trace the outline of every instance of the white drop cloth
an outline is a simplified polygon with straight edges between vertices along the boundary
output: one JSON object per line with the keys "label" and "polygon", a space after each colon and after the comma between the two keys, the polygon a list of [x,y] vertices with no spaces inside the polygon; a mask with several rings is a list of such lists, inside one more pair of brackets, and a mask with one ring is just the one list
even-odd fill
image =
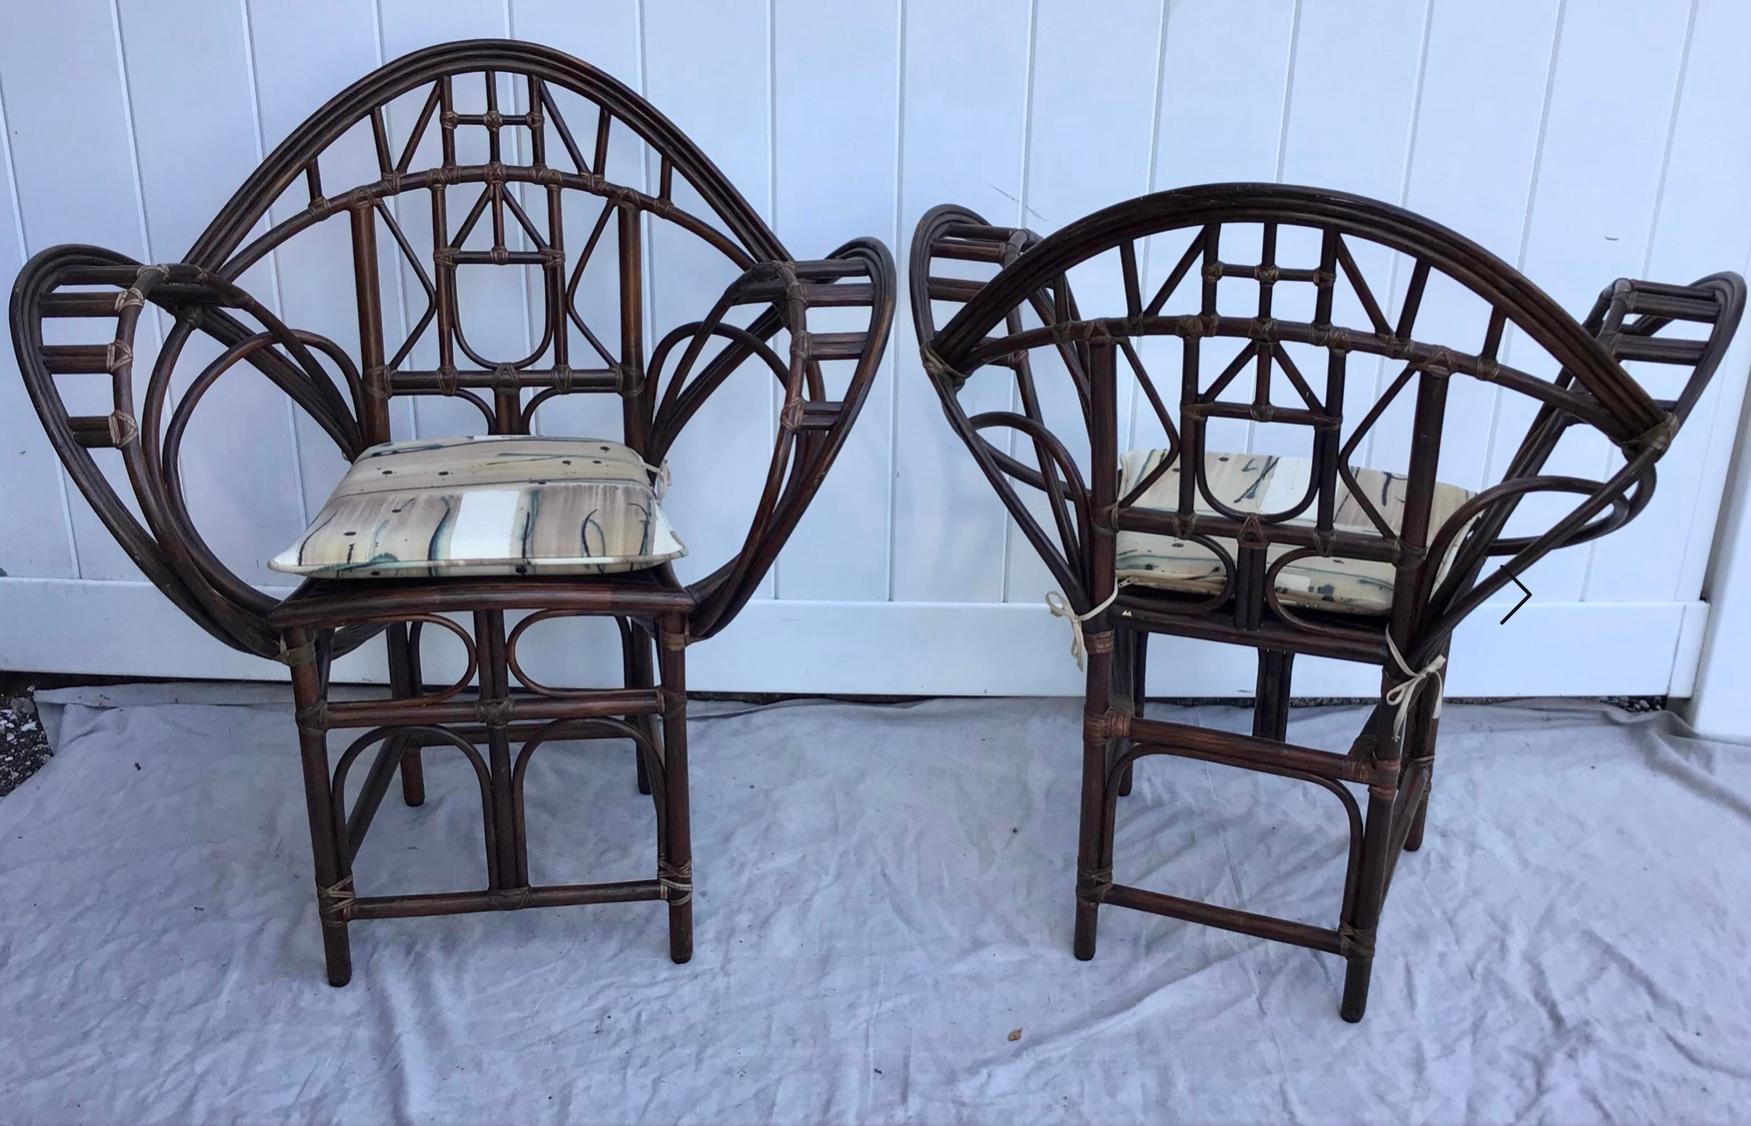
{"label": "white drop cloth", "polygon": [[[1094,962],[1070,956],[1080,716],[1073,701],[962,700],[900,706],[793,703],[693,723],[697,955],[687,967],[667,961],[664,910],[653,902],[354,924],[355,982],[341,991],[324,984],[293,728],[285,706],[146,705],[156,688],[123,707],[47,706],[59,753],[0,809],[0,1121],[266,1120],[840,1122],[1743,1121],[1751,1102],[1751,773],[1746,749],[1688,739],[1671,719],[1588,704],[1448,707],[1427,846],[1401,862],[1386,914],[1368,1018],[1354,1027],[1336,1016],[1343,966],[1335,957],[1108,907]],[[1330,925],[1341,879],[1342,813],[1330,795],[1302,783],[1159,757],[1139,766],[1136,794],[1120,803],[1119,880]],[[634,790],[631,751],[612,743],[543,749],[529,773],[533,876],[550,882],[652,875],[651,806]],[[357,863],[361,892],[478,886],[483,879],[475,782],[459,755],[428,751],[428,805],[410,811],[393,790]],[[1298,708],[1290,737],[1334,749],[1349,745],[1360,711]],[[1247,719],[1238,707],[1158,708],[1178,719],[1237,730]]]}

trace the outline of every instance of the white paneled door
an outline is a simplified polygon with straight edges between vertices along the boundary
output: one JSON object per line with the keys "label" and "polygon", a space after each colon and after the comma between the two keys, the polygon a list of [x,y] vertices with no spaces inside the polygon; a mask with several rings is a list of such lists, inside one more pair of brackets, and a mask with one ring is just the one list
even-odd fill
{"label": "white paneled door", "polygon": [[[863,0],[64,0],[0,8],[0,282],[36,251],[64,241],[100,243],[148,261],[176,259],[264,153],[344,84],[418,46],[469,36],[528,38],[584,57],[635,87],[700,143],[798,255],[820,256],[854,235],[881,236],[901,258],[924,210],[945,201],[1046,233],[1096,208],[1151,190],[1218,180],[1277,180],[1337,187],[1411,207],[1485,244],[1577,312],[1619,274],[1679,281],[1746,265],[1751,245],[1751,7],[1742,0]],[[697,651],[692,679],[699,689],[863,693],[1077,693],[1066,633],[1044,611],[1045,574],[943,422],[901,308],[884,373],[833,475],[758,598],[732,628]],[[1654,503],[1627,532],[1551,556],[1527,576],[1535,599],[1504,626],[1486,608],[1457,636],[1452,694],[1688,694],[1710,618],[1703,588],[1745,387],[1748,350],[1743,334],[1661,473]],[[283,669],[221,649],[144,582],[58,469],[6,351],[0,369],[0,668],[84,673],[272,677]],[[327,443],[266,386],[242,382],[213,398],[186,447],[190,500],[220,554],[265,587],[278,581],[262,562],[291,539],[343,468]],[[750,379],[722,393],[674,455],[673,515],[703,565],[734,548],[748,514],[718,496],[757,493],[775,417],[770,386]],[[288,319],[348,341],[355,331],[329,260],[293,241],[246,280]],[[1442,477],[1475,488],[1498,475],[1526,416],[1484,384],[1465,385],[1442,452]],[[1156,642],[1151,691],[1187,695],[1250,695],[1249,656],[1195,643]],[[725,282],[659,238],[653,246],[649,316],[666,324],[708,304]],[[1370,694],[1377,686],[1367,669],[1307,661],[1298,694]],[[507,289],[482,330],[519,343],[531,332],[528,296]],[[586,679],[609,674],[618,660],[579,635],[548,657]],[[402,430],[437,434],[457,423],[439,402],[402,417]],[[585,432],[605,421],[590,405],[565,406],[542,423]],[[1602,449],[1565,450],[1578,472],[1598,473]],[[1370,453],[1402,458],[1385,426]],[[1432,297],[1425,323],[1462,315]],[[1234,440],[1269,445],[1248,423]],[[351,676],[382,673],[356,657]],[[1153,279],[1172,263],[1143,260]]]}

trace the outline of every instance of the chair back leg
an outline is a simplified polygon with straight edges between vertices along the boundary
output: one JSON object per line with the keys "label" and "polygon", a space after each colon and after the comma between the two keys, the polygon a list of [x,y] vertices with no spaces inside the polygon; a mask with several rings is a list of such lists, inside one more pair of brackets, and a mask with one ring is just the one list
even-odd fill
{"label": "chair back leg", "polygon": [[[1146,630],[1125,629],[1120,626],[1121,640],[1116,644],[1115,655],[1119,660],[1117,675],[1124,677],[1129,687],[1129,701],[1131,714],[1143,717],[1146,694],[1146,665],[1149,634]],[[1132,793],[1134,781],[1134,763],[1128,763],[1122,771],[1117,792],[1118,796],[1127,796]]]}
{"label": "chair back leg", "polygon": [[1286,738],[1290,704],[1293,652],[1261,649],[1258,653],[1253,732],[1258,737],[1281,741]]}
{"label": "chair back leg", "polygon": [[[632,619],[618,618],[617,622],[621,636],[625,686],[630,689],[650,689],[656,685],[650,637]],[[635,752],[636,782],[639,793],[648,795],[652,793],[648,767],[643,752]],[[653,743],[660,742],[660,728],[654,716],[640,716],[634,721]]]}
{"label": "chair back leg", "polygon": [[1406,761],[1407,774],[1415,781],[1414,771],[1422,774],[1422,791],[1416,805],[1404,844],[1405,851],[1414,852],[1419,850],[1423,843],[1429,804],[1432,792],[1432,778],[1439,722],[1433,708],[1419,701],[1415,725],[1411,733],[1411,746],[1407,748]]}
{"label": "chair back leg", "polygon": [[685,653],[687,622],[677,615],[663,618],[657,627],[663,704],[662,719],[663,734],[662,757],[665,820],[661,832],[661,853],[659,857],[659,881],[669,908],[670,952],[674,963],[688,963],[693,951],[692,885],[689,794],[687,760]]}
{"label": "chair back leg", "polygon": [[[395,623],[386,630],[389,669],[392,687],[396,695],[409,698],[420,694],[422,681],[420,659],[418,622],[413,629],[404,623]],[[402,752],[398,764],[404,803],[411,807],[422,806],[425,800],[425,791],[422,754],[418,745],[412,745]]]}

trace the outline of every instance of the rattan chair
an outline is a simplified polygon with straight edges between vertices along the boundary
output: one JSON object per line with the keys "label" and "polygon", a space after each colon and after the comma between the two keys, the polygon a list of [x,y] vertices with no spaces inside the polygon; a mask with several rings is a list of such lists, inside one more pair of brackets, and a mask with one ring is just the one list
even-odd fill
{"label": "rattan chair", "polygon": [[[180,262],[148,266],[95,246],[60,246],[35,256],[21,272],[10,309],[15,346],[32,399],[71,478],[144,574],[220,643],[290,665],[329,982],[350,980],[349,922],[362,919],[637,900],[667,901],[671,957],[686,962],[692,951],[692,879],[686,751],[685,647],[724,628],[755,591],[844,444],[877,369],[892,319],[895,279],[890,253],[875,239],[851,241],[821,260],[795,261],[746,200],[675,126],[619,81],[561,52],[512,41],[471,41],[416,51],[359,80],[293,132],[250,176]],[[218,380],[241,368],[271,380],[353,466],[312,527],[272,565],[307,577],[284,601],[248,584],[207,545],[184,496],[180,455],[191,414]],[[658,853],[652,877],[609,884],[531,885],[522,789],[530,756],[549,741],[624,740],[635,745],[639,788],[654,795]],[[683,550],[656,503],[666,456],[690,421],[729,380],[775,380],[772,456],[741,548],[699,581],[683,585],[669,562]],[[468,759],[479,786],[485,850],[485,888],[429,894],[361,894],[353,860],[396,773],[409,805],[423,801],[422,748],[452,748]],[[552,687],[524,673],[517,646],[529,627],[556,618],[594,616],[618,623],[625,685],[604,690]],[[281,274],[302,268],[316,238],[341,247],[332,285],[352,306],[338,340],[289,324],[239,281],[277,256]],[[387,445],[402,396],[433,396],[479,409],[487,436],[472,442],[431,439]],[[468,336],[470,308],[494,285],[529,302],[529,354],[500,359]],[[687,277],[735,277],[723,294],[665,325],[651,302],[644,257],[656,242]],[[387,640],[390,689],[382,698],[330,700],[331,661],[381,633]],[[604,403],[614,439],[529,436],[549,403],[581,395]],[[420,635],[439,630],[461,639],[467,667],[454,682],[433,687],[422,673]],[[62,397],[71,383],[107,390],[102,414],[76,414]],[[155,321],[164,334],[140,397],[135,394],[136,347],[145,369]],[[675,491],[722,489],[721,481],[680,480]],[[329,734],[360,732],[333,758]]]}
{"label": "rattan chair", "polygon": [[[946,205],[922,219],[911,248],[910,294],[924,362],[952,425],[1063,592],[1048,599],[1088,654],[1074,954],[1093,957],[1101,905],[1128,907],[1338,954],[1348,960],[1341,1015],[1354,1022],[1364,1011],[1381,910],[1399,853],[1423,841],[1449,639],[1465,616],[1551,550],[1592,540],[1629,522],[1651,499],[1656,467],[1715,369],[1740,317],[1745,289],[1736,274],[1717,274],[1687,286],[1618,280],[1579,324],[1508,264],[1443,227],[1395,207],[1340,193],[1290,186],[1229,183],[1168,191],[1113,206],[1042,238]],[[1347,872],[1334,926],[1278,919],[1115,882],[1114,817],[1138,759],[1164,753],[1314,782],[1341,802],[1349,832]],[[1249,646],[1257,651],[1257,688],[1251,736],[1144,718],[1146,643],[1156,633]],[[1300,653],[1380,666],[1380,700],[1347,754],[1286,743],[1292,659]],[[1531,422],[1493,485],[1475,493],[1440,482],[1451,396],[1459,383],[1493,385],[1506,421],[1520,402]],[[1624,365],[1675,365],[1673,398],[1650,396]],[[1124,450],[1121,401],[1160,436],[1154,448]],[[1390,473],[1358,465],[1361,452],[1394,449],[1408,461]],[[1240,442],[1269,432],[1276,454],[1248,454]]]}

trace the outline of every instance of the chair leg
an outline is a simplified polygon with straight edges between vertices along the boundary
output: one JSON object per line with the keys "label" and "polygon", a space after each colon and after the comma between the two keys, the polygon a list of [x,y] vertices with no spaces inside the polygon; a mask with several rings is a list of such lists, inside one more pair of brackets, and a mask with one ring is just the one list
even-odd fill
{"label": "chair leg", "polygon": [[[621,634],[625,685],[629,688],[651,688],[656,684],[650,639],[641,632],[638,626],[628,619],[617,619]],[[651,787],[645,758],[635,747],[636,781],[639,794],[650,795]],[[657,724],[651,716],[640,716],[632,721],[655,741]]]}
{"label": "chair leg", "polygon": [[1105,725],[1110,707],[1114,656],[1113,632],[1090,634],[1083,736],[1084,741],[1073,953],[1079,960],[1091,960],[1096,951],[1099,907],[1111,883],[1111,861],[1114,824],[1113,803],[1108,800],[1107,781],[1113,741],[1106,736]]}
{"label": "chair leg", "polygon": [[[1359,871],[1353,902],[1341,928],[1343,952],[1348,962],[1340,1015],[1347,1022],[1360,1022],[1365,1012],[1381,912],[1395,865],[1395,817],[1415,817],[1415,810],[1398,809],[1404,778],[1402,768],[1393,783],[1377,782],[1369,787]],[[1404,765],[1432,741],[1432,697],[1419,697],[1406,738],[1395,740],[1388,729],[1386,717],[1379,717],[1381,741],[1393,740],[1388,751]]]}
{"label": "chair leg", "polygon": [[1105,793],[1106,740],[1085,733],[1082,780],[1081,824],[1078,860],[1074,940],[1073,953],[1080,960],[1091,960],[1097,950],[1098,914],[1103,883],[1110,882],[1110,877],[1102,877],[1099,866],[1099,858],[1105,838],[1110,832]]}
{"label": "chair leg", "polygon": [[1365,1013],[1378,926],[1390,872],[1393,796],[1371,790],[1365,822],[1361,868],[1353,910],[1344,927],[1347,965],[1340,1015],[1346,1022],[1359,1022]]}
{"label": "chair leg", "polygon": [[476,648],[479,706],[485,728],[484,737],[475,741],[486,746],[488,769],[487,799],[490,810],[483,819],[483,843],[487,858],[489,888],[496,891],[526,889],[529,885],[526,840],[520,830],[521,822],[510,742],[510,664],[504,611],[477,609],[472,613]]}
{"label": "chair leg", "polygon": [[409,741],[405,735],[390,735],[380,746],[345,822],[345,832],[350,856],[356,856],[394,777]]}
{"label": "chair leg", "polygon": [[[1130,678],[1130,701],[1133,714],[1141,719],[1145,713],[1147,649],[1150,635],[1146,630],[1135,630],[1131,632],[1130,648],[1128,658]],[[1124,767],[1117,792],[1119,796],[1128,796],[1133,792],[1135,762]]]}
{"label": "chair leg", "polygon": [[649,796],[651,789],[647,766],[642,755],[635,753],[636,786],[640,794]]}
{"label": "chair leg", "polygon": [[1431,715],[1425,715],[1420,708],[1417,717],[1423,721],[1418,726],[1413,757],[1422,761],[1426,777],[1422,795],[1415,810],[1404,844],[1405,852],[1417,852],[1423,843],[1429,804],[1432,797],[1433,773],[1437,732],[1439,721]]}
{"label": "chair leg", "polygon": [[1260,649],[1258,653],[1258,669],[1256,682],[1253,733],[1256,737],[1281,741],[1285,740],[1290,709],[1293,652]]}
{"label": "chair leg", "polygon": [[404,804],[411,807],[423,806],[425,799],[425,789],[423,775],[423,763],[420,749],[416,747],[403,753],[399,766]]}
{"label": "chair leg", "polygon": [[665,813],[659,875],[669,907],[671,960],[676,963],[688,963],[693,953],[692,883],[686,718],[685,646],[686,642],[686,620],[678,616],[663,619],[658,626],[659,661],[663,694],[663,773]]}
{"label": "chair leg", "polygon": [[[410,630],[406,623],[394,623],[387,630],[388,661],[393,695],[403,699],[419,694],[421,682],[418,629]],[[398,766],[404,803],[411,807],[422,806],[425,800],[423,765],[420,748],[414,745],[401,754]]]}
{"label": "chair leg", "polygon": [[1432,784],[1432,764],[1427,768],[1429,775],[1424,791],[1413,818],[1403,846],[1406,852],[1416,852],[1422,847],[1424,836],[1428,806]]}
{"label": "chair leg", "polygon": [[[350,853],[335,815],[323,712],[325,689],[317,661],[307,660],[292,667],[291,674],[316,883],[319,914],[328,982],[337,987],[349,984],[352,973],[347,917],[353,894]],[[288,651],[297,652],[312,639],[306,631],[288,631],[284,640]]]}

